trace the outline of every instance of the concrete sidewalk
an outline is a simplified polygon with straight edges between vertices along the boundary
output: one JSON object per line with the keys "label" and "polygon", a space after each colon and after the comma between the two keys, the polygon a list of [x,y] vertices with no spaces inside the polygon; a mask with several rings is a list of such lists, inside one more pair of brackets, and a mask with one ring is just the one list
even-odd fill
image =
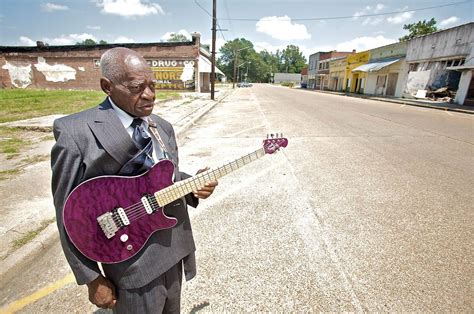
{"label": "concrete sidewalk", "polygon": [[459,112],[469,114],[474,114],[474,106],[469,106],[459,105],[447,102],[439,102],[427,100],[417,99],[412,99],[391,97],[377,96],[368,95],[352,93],[337,92],[331,91],[326,91],[307,89],[300,89],[304,91],[323,93],[336,95],[343,96],[360,98],[381,101],[401,104],[428,108],[449,111]]}
{"label": "concrete sidewalk", "polygon": [[[57,241],[58,234],[55,222],[55,212],[50,189],[51,181],[50,159],[24,167],[23,172],[10,179],[0,181],[1,196],[4,204],[0,209],[0,214],[2,218],[2,223],[0,227],[0,277],[6,277],[14,275],[14,268],[23,266],[31,262],[40,254],[46,250],[53,241]],[[183,94],[181,99],[157,102],[153,113],[161,116],[173,124],[179,142],[186,130],[218,103],[228,96],[233,90],[229,87],[220,87],[216,94],[215,101],[210,100],[210,94],[203,94],[189,93]],[[61,116],[61,114],[1,124],[0,126],[17,127],[29,130],[51,132],[53,120]],[[54,140],[50,140],[39,143],[19,156],[49,155],[51,148],[54,144]],[[13,245],[14,241],[22,238],[29,234],[33,238],[16,250]],[[34,235],[40,228],[44,228],[38,234]]]}

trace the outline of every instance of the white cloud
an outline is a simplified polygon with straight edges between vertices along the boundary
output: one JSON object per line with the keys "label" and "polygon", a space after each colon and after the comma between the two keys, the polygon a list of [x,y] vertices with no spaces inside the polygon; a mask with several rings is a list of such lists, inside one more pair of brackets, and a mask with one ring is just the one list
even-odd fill
{"label": "white cloud", "polygon": [[384,19],[380,17],[369,17],[363,20],[362,25],[370,25],[372,26],[380,24]]}
{"label": "white cloud", "polygon": [[457,23],[460,19],[458,17],[454,16],[453,16],[441,21],[440,24],[441,27],[446,27],[453,24]]}
{"label": "white cloud", "polygon": [[152,3],[144,0],[142,4],[142,0],[95,0],[97,6],[102,8],[102,12],[108,14],[113,14],[128,17],[140,16],[153,15],[159,14],[164,15],[164,11],[160,5],[156,3]]}
{"label": "white cloud", "polygon": [[81,42],[87,39],[91,39],[97,42],[97,38],[90,34],[84,33],[82,34],[72,34],[64,35],[64,34],[58,37],[50,39],[51,38],[44,38],[42,41],[51,45],[73,45],[77,43],[77,42]]}
{"label": "white cloud", "polygon": [[354,38],[354,39],[337,44],[335,48],[338,51],[351,51],[355,48],[358,52],[362,51],[375,48],[393,43],[397,42],[397,40],[393,39],[386,38],[381,35],[373,37],[366,36]]}
{"label": "white cloud", "polygon": [[102,28],[99,26],[95,26],[87,25],[86,28],[92,30],[99,30]]}
{"label": "white cloud", "polygon": [[127,36],[121,36],[117,37],[114,41],[114,43],[134,43],[135,41],[134,39],[126,37]]}
{"label": "white cloud", "polygon": [[50,12],[59,11],[69,10],[69,7],[62,5],[51,3],[47,2],[49,3],[43,4],[45,3],[41,4],[41,9],[46,12]]}
{"label": "white cloud", "polygon": [[309,34],[305,25],[301,24],[292,23],[291,18],[286,16],[279,17],[275,16],[261,18],[256,24],[256,31],[267,34],[276,39],[283,40],[297,40],[310,39],[311,35]]}
{"label": "white cloud", "polygon": [[[374,6],[366,6],[363,10],[355,12],[353,16],[356,21],[360,16],[367,15],[376,14],[378,13],[385,8],[385,4],[377,4]],[[385,19],[381,17],[377,17],[373,16],[374,17],[365,17],[362,23],[362,25],[369,25],[373,26],[379,24]]]}
{"label": "white cloud", "polygon": [[169,39],[170,39],[172,34],[179,34],[183,35],[190,40],[191,40],[191,36],[189,32],[183,29],[182,29],[177,32],[168,32],[163,35],[160,39],[165,41]]}
{"label": "white cloud", "polygon": [[[408,11],[410,12],[405,12],[388,17],[387,20],[389,23],[396,24],[401,24],[412,18],[414,14],[414,11]],[[401,11],[403,11],[407,10],[408,7],[404,7]]]}
{"label": "white cloud", "polygon": [[36,46],[36,42],[29,38],[25,36],[20,36],[19,41],[20,39],[20,45],[25,46]]}

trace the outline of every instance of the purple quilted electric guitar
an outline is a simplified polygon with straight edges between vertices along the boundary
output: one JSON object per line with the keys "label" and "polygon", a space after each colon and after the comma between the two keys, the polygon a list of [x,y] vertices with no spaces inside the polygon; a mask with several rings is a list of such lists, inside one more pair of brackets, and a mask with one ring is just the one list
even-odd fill
{"label": "purple quilted electric guitar", "polygon": [[71,241],[82,254],[92,260],[103,263],[117,263],[127,260],[139,252],[153,233],[160,230],[174,227],[177,223],[177,219],[165,215],[163,207],[195,190],[202,187],[208,182],[213,181],[267,154],[272,154],[280,148],[287,146],[288,142],[286,138],[277,138],[272,137],[263,141],[263,147],[249,154],[215,169],[208,170],[185,180],[173,183],[174,164],[168,160],[161,160],[145,173],[136,177],[113,176],[101,176],[85,181],[75,188],[68,197],[64,206],[63,213],[64,226]]}

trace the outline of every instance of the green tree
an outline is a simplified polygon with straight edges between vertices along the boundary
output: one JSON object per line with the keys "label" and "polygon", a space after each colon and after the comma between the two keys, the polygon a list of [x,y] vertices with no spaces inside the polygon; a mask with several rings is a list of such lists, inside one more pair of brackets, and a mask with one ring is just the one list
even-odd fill
{"label": "green tree", "polygon": [[[227,41],[219,50],[220,55],[217,60],[217,64],[219,68],[231,81],[233,78],[234,68],[234,64],[237,56],[237,62],[236,66],[241,65],[246,71],[246,67],[243,64],[250,61],[251,63],[255,59],[254,55],[257,54],[253,47],[253,43],[248,40],[244,38],[237,38],[231,41]],[[250,73],[254,73],[250,69],[249,67]],[[249,74],[249,78],[251,77]]]}
{"label": "green tree", "polygon": [[101,40],[98,42],[97,42],[92,39],[90,39],[88,38],[81,42],[76,42],[76,45],[84,45],[86,46],[97,45],[101,44],[99,45],[107,44],[107,42],[103,40]]}
{"label": "green tree", "polygon": [[172,33],[169,39],[166,40],[169,42],[186,42],[190,40],[185,36],[185,35],[177,33]]}
{"label": "green tree", "polygon": [[298,46],[293,45],[289,45],[282,51],[277,51],[276,55],[280,62],[279,71],[285,73],[300,73],[302,69],[306,64],[306,59],[303,55]]}
{"label": "green tree", "polygon": [[409,24],[405,24],[403,27],[404,30],[408,30],[409,34],[399,38],[399,41],[406,41],[418,36],[429,34],[434,32],[438,30],[437,25],[436,27],[437,22],[436,22],[435,18],[432,18],[428,21],[424,20]]}

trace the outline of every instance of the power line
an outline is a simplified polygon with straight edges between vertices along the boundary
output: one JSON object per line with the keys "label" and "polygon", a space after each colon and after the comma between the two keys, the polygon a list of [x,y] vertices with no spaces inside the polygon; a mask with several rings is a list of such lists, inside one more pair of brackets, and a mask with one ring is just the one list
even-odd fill
{"label": "power line", "polygon": [[[230,19],[230,16],[228,6],[227,0],[224,0],[224,4],[228,19],[229,17]],[[230,27],[231,32],[234,38],[236,37],[235,34],[235,32],[233,30],[233,26],[231,21],[229,19],[228,23]]]}
{"label": "power line", "polygon": [[[194,0],[195,4],[211,17],[213,19],[214,19],[213,15],[202,6],[201,5],[197,0]],[[219,29],[218,29],[224,41],[227,41],[224,36],[222,29],[218,22],[218,20],[216,17],[216,23]]]}
{"label": "power line", "polygon": [[[313,21],[328,20],[347,19],[369,17],[390,15],[411,12],[420,11],[446,7],[473,2],[470,0],[468,1],[458,2],[454,3],[435,6],[427,7],[416,9],[407,10],[373,14],[368,14],[353,16],[355,15],[348,16],[326,17],[304,18],[291,18],[292,21]],[[269,18],[254,19],[246,18],[229,18],[227,19],[221,19],[219,20],[240,21],[257,21],[274,20]]]}

